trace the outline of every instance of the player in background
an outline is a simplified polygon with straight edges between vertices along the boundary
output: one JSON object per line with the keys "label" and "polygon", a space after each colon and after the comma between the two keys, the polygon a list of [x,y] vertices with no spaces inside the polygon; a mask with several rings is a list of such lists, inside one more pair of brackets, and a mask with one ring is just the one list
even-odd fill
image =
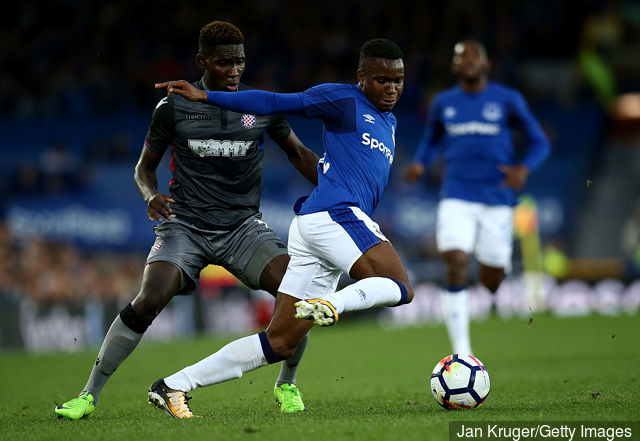
{"label": "player in background", "polygon": [[[413,164],[407,169],[406,177],[411,183],[421,177],[441,148],[446,164],[437,216],[436,242],[446,266],[446,284],[442,298],[445,320],[454,353],[472,354],[469,334],[468,273],[469,254],[473,254],[479,265],[479,279],[491,292],[495,292],[510,269],[512,250],[512,216],[516,198],[514,191],[522,189],[529,174],[545,160],[550,150],[549,143],[520,93],[488,79],[490,65],[484,46],[476,40],[466,40],[455,44],[451,69],[458,78],[458,85],[437,94],[431,104],[425,130],[414,157]],[[520,130],[525,136],[528,146],[526,155],[521,162],[516,163],[514,146],[512,142],[512,127]]]}
{"label": "player in background", "polygon": [[[265,132],[276,142],[303,176],[316,185],[318,156],[303,145],[282,116],[258,116],[233,112],[203,103],[192,103],[175,94],[162,99],[156,107],[134,175],[137,188],[147,204],[147,214],[150,220],[162,222],[154,227],[157,238],[148,256],[139,293],[116,317],[105,338],[87,383],[78,397],[56,407],[55,412],[59,418],[75,419],[91,417],[105,383],[137,345],[147,328],[175,295],[190,294],[198,284],[200,271],[209,264],[221,265],[252,289],[263,289],[275,296],[289,261],[285,245],[262,219],[259,207],[262,185],[263,153],[263,136]],[[203,77],[192,85],[199,90],[214,90],[231,96],[246,87],[239,82],[245,68],[244,37],[238,28],[228,22],[214,21],[201,28],[196,65],[203,70]],[[283,363],[274,391],[283,412],[305,410],[296,383],[296,370],[307,341],[306,335]],[[172,179],[169,186],[169,195],[157,192],[156,170],[168,145],[171,145]],[[185,402],[175,405],[188,413],[188,407]]]}
{"label": "player in background", "polygon": [[[206,102],[238,112],[248,112],[260,115],[283,113],[321,119],[323,123],[323,142],[326,152],[318,165],[318,185],[308,198],[300,198],[294,209],[297,214],[291,223],[288,244],[291,259],[279,290],[272,319],[265,331],[231,342],[215,353],[197,363],[152,384],[149,390],[149,401],[174,416],[173,402],[183,402],[186,394],[197,387],[210,385],[237,378],[252,370],[290,357],[314,323],[328,325],[335,323],[343,311],[361,310],[377,306],[396,306],[410,302],[413,297],[406,270],[392,246],[370,217],[385,190],[394,153],[396,118],[391,112],[402,92],[404,83],[404,69],[401,50],[395,43],[384,39],[369,40],[362,46],[357,74],[358,85],[336,84],[323,84],[299,93],[281,94],[255,90],[230,94],[202,91],[184,81],[166,82],[155,87],[168,89],[169,96],[178,94],[190,100]],[[358,281],[335,293],[339,278],[343,271]]]}

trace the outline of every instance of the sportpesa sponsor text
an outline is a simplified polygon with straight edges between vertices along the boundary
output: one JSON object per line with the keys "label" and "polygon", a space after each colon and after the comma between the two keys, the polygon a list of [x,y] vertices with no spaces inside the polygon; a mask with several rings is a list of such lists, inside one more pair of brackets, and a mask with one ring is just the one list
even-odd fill
{"label": "sportpesa sponsor text", "polygon": [[376,138],[372,137],[370,133],[366,132],[362,134],[362,144],[370,146],[370,149],[377,149],[384,154],[386,158],[388,158],[390,165],[393,161],[393,156],[390,149],[386,146],[385,146],[383,142],[378,141]]}

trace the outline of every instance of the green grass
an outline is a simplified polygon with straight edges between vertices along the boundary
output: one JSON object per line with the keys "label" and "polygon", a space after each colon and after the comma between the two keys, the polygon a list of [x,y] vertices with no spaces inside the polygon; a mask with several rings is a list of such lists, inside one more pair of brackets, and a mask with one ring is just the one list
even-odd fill
{"label": "green grass", "polygon": [[0,355],[0,440],[34,440],[232,440],[443,440],[448,439],[448,420],[572,420],[587,421],[610,420],[637,420],[640,413],[640,321],[638,316],[557,319],[542,314],[528,327],[525,318],[505,321],[495,318],[471,325],[476,355],[486,364],[492,380],[492,391],[482,407],[466,411],[446,411],[435,404],[428,386],[429,375],[438,360],[450,351],[443,326],[386,330],[373,323],[351,320],[329,329],[314,329],[297,377],[309,411],[288,416],[278,412],[271,392],[279,367],[269,366],[247,374],[241,379],[193,391],[192,411],[204,418],[175,421],[146,403],[146,389],[151,383],[217,350],[231,338],[200,338],[183,342],[142,344],[121,367],[106,386],[93,419],[74,422],[55,420],[53,410],[55,404],[73,397],[84,385],[97,351],[35,355],[13,353]]}

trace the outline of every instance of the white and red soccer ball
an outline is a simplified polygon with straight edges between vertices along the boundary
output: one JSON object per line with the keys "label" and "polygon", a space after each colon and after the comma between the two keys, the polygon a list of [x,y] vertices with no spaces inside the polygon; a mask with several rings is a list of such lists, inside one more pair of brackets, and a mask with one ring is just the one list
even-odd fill
{"label": "white and red soccer ball", "polygon": [[433,370],[430,381],[431,390],[436,401],[446,409],[463,409],[479,407],[485,400],[490,392],[490,379],[487,369],[481,361],[472,355],[452,354],[440,360]]}

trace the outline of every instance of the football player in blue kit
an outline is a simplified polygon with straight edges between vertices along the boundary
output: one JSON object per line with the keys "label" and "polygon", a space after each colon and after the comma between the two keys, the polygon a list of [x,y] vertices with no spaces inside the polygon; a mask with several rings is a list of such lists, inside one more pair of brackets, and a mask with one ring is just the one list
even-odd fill
{"label": "football player in blue kit", "polygon": [[[446,286],[442,295],[443,313],[454,353],[472,354],[469,334],[468,275],[469,254],[474,254],[478,264],[480,282],[492,292],[496,291],[510,268],[512,249],[512,223],[513,207],[517,202],[515,192],[522,189],[529,174],[543,163],[550,151],[549,143],[520,93],[515,90],[488,80],[489,64],[484,46],[476,40],[464,40],[455,45],[451,70],[458,78],[458,85],[437,94],[431,103],[425,130],[414,157],[413,163],[407,170],[406,177],[411,183],[421,177],[441,149],[446,163],[437,215],[436,242],[446,266]],[[527,144],[527,153],[521,161],[517,163],[512,137],[512,127],[524,133]]]}
{"label": "football player in blue kit", "polygon": [[[288,251],[291,258],[277,296],[272,320],[265,331],[233,341],[203,360],[153,384],[149,391],[149,401],[165,409],[176,399],[183,400],[187,393],[200,386],[206,386],[237,378],[244,373],[290,357],[314,323],[324,326],[334,324],[342,312],[366,309],[377,306],[396,306],[408,303],[414,298],[406,270],[394,249],[370,217],[386,188],[390,167],[394,158],[396,119],[391,112],[403,90],[404,70],[401,49],[394,43],[385,39],[374,39],[362,45],[357,75],[358,85],[323,84],[299,93],[282,94],[256,90],[241,91],[233,94],[202,91],[185,81],[173,81],[155,85],[189,100],[204,102],[234,111],[259,115],[292,114],[322,119],[325,154],[318,164],[318,185],[309,196],[298,201],[294,208],[296,214],[290,226]],[[339,277],[344,271],[357,282],[336,292]]]}

